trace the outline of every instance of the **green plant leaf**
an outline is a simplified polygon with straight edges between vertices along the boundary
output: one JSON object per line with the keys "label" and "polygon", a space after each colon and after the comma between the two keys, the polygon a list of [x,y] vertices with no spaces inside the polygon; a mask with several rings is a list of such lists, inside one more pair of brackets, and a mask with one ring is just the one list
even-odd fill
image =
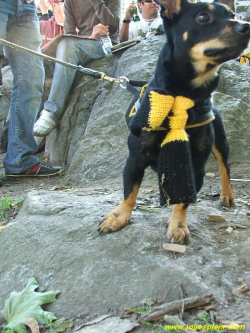
{"label": "green plant leaf", "polygon": [[37,320],[40,325],[48,324],[48,323],[56,319],[55,313],[44,311],[41,306],[41,305],[54,302],[59,291],[52,291],[41,293],[35,291],[39,285],[36,279],[33,277],[28,280],[26,287],[20,292],[13,291],[10,295],[9,299],[6,300],[4,309],[1,312],[7,322],[6,327],[15,331],[17,331],[18,327],[21,323],[23,319],[28,318],[33,318]]}

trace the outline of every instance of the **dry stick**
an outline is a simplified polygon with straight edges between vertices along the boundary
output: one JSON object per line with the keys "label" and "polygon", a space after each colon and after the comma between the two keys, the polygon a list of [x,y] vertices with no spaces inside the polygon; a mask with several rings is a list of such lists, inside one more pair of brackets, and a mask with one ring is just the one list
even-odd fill
{"label": "dry stick", "polygon": [[85,323],[81,325],[80,326],[75,328],[75,331],[79,330],[84,327],[94,325],[99,323],[111,317],[110,313],[109,315],[104,315],[99,318],[95,319],[90,322]]}
{"label": "dry stick", "polygon": [[233,319],[233,323],[236,319],[237,320],[241,318],[243,318],[243,315],[241,314],[239,315],[234,318]]}
{"label": "dry stick", "polygon": [[[160,184],[160,185],[162,189],[162,191],[164,195],[166,202],[164,210],[162,214],[160,229],[162,235],[163,218],[163,213],[166,211],[170,204],[170,199],[166,192],[165,191],[162,186],[162,184],[164,180],[163,178]],[[162,244],[159,244],[159,251],[161,255],[162,252]]]}
{"label": "dry stick", "polygon": [[158,303],[158,305],[164,304],[163,303],[166,299],[166,298],[170,292],[172,288],[173,287],[170,287],[167,292],[163,297]]}
{"label": "dry stick", "polygon": [[250,182],[250,179],[231,179],[229,180],[233,181],[246,182]]}
{"label": "dry stick", "polygon": [[180,281],[177,281],[177,283],[180,289],[181,293],[181,297],[182,301],[181,310],[179,315],[181,320],[182,320],[184,311],[184,296],[183,287]]}
{"label": "dry stick", "polygon": [[163,212],[161,215],[160,225],[160,229],[159,242],[159,252],[161,255],[162,251],[162,243],[163,245],[162,237],[163,221]]}
{"label": "dry stick", "polygon": [[148,321],[153,322],[157,321],[165,315],[168,314],[173,314],[178,313],[181,306],[184,302],[184,310],[185,310],[197,307],[204,305],[211,303],[210,302],[213,298],[213,294],[206,294],[208,295],[204,295],[197,297],[192,297],[186,298],[182,300],[178,300],[168,303],[166,303],[162,305],[155,308],[148,313],[140,317],[140,321]]}
{"label": "dry stick", "polygon": [[214,314],[214,310],[210,310],[209,313],[210,313],[211,323],[214,324],[215,322]]}
{"label": "dry stick", "polygon": [[201,239],[205,242],[211,245],[216,248],[217,248],[217,246],[205,239],[197,234],[193,232],[191,232],[189,233]]}

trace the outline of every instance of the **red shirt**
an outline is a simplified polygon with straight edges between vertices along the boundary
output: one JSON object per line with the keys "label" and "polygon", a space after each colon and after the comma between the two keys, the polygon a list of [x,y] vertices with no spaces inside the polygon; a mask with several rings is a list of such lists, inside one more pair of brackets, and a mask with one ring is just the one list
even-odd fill
{"label": "red shirt", "polygon": [[53,15],[48,21],[39,21],[40,25],[40,30],[42,37],[42,43],[41,47],[42,47],[55,37],[64,33],[64,29],[63,26],[57,24]]}

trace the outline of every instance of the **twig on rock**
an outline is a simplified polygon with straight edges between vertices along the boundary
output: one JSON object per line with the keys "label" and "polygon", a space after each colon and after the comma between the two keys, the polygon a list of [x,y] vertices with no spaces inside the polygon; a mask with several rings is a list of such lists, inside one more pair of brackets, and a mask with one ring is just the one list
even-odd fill
{"label": "twig on rock", "polygon": [[215,324],[215,319],[214,312],[215,311],[211,310],[209,312],[211,320],[211,323],[214,324]]}
{"label": "twig on rock", "polygon": [[191,232],[189,233],[201,239],[205,242],[211,245],[216,248],[217,248],[217,246],[205,239],[197,234],[193,232]]}
{"label": "twig on rock", "polygon": [[182,302],[180,313],[179,315],[181,320],[182,320],[184,311],[184,296],[183,287],[180,281],[177,282],[177,283],[179,287],[181,292],[181,296]]}
{"label": "twig on rock", "polygon": [[183,303],[184,305],[184,310],[185,310],[197,307],[202,305],[209,304],[210,302],[213,298],[213,294],[207,294],[207,295],[185,298],[182,300],[177,300],[169,303],[165,303],[160,306],[153,308],[149,313],[145,314],[140,317],[140,321],[146,321],[153,322],[157,321],[165,315],[168,314],[174,314],[179,312],[181,307]]}
{"label": "twig on rock", "polygon": [[85,323],[80,326],[76,328],[75,327],[75,331],[79,330],[84,327],[94,325],[99,323],[107,319],[108,318],[109,318],[112,316],[109,314],[105,315],[104,315],[89,322]]}
{"label": "twig on rock", "polygon": [[160,305],[164,303],[166,299],[166,298],[170,292],[172,288],[173,287],[170,287],[167,292],[163,297],[162,299],[157,302],[157,305]]}
{"label": "twig on rock", "polygon": [[231,179],[229,180],[233,181],[246,182],[250,182],[250,179]]}

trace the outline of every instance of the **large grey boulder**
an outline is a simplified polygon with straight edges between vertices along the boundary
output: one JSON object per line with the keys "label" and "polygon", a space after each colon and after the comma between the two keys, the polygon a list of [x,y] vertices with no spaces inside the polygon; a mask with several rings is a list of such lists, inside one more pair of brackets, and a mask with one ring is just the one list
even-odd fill
{"label": "large grey boulder", "polygon": [[[126,140],[127,142],[128,130],[125,121],[125,114],[127,109],[133,98],[133,95],[115,83],[105,82],[100,82],[99,80],[80,75],[78,74],[63,118],[58,129],[52,132],[47,141],[46,150],[45,154],[50,156],[52,162],[70,165],[68,176],[80,182],[87,182],[100,179],[112,178],[116,178],[120,175],[127,153]],[[92,63],[90,67],[105,73],[110,76],[117,78],[124,76],[134,80],[141,80],[148,81],[152,75],[160,50],[166,37],[161,36],[141,43],[125,51],[122,55],[118,54],[111,57],[106,57]]]}
{"label": "large grey boulder", "polygon": [[250,112],[250,67],[241,65],[238,61],[229,61],[221,67],[219,84],[218,87],[217,92],[213,93],[213,101],[215,105],[220,111],[224,119],[227,136],[230,147],[230,151],[229,160],[231,165],[241,163],[249,164],[250,160],[249,151],[250,131],[249,132]]}
{"label": "large grey boulder", "polygon": [[[87,320],[99,315],[108,313],[113,314],[122,313],[125,307],[140,307],[140,302],[146,298],[161,300],[165,295],[167,302],[183,298],[177,282],[182,285],[186,297],[213,293],[217,302],[217,318],[222,315],[224,320],[232,320],[232,311],[234,317],[241,315],[245,325],[250,325],[249,306],[244,304],[244,298],[238,307],[243,306],[242,312],[237,308],[228,309],[225,293],[230,293],[239,283],[235,282],[240,277],[245,284],[250,282],[248,249],[250,237],[246,212],[247,208],[223,210],[218,206],[218,202],[210,200],[201,194],[199,203],[190,207],[188,215],[189,226],[193,239],[184,255],[163,250],[166,222],[170,214],[170,209],[159,208],[157,191],[153,195],[143,187],[139,195],[138,206],[133,213],[132,223],[119,232],[103,235],[98,234],[97,229],[102,216],[118,204],[122,195],[121,190],[116,188],[109,190],[104,188],[74,189],[66,191],[30,191],[16,219],[1,229],[0,236],[0,310],[4,308],[4,303],[12,290],[21,291],[25,286],[29,278],[35,276],[40,284],[39,291],[60,290],[59,301],[49,305],[48,310],[55,312],[58,317],[72,318],[81,316]],[[208,221],[208,213],[223,215],[227,222],[217,223]],[[226,233],[227,226],[238,226],[242,228],[235,228],[232,235]],[[0,314],[0,323],[4,320]],[[213,181],[215,188],[219,185]]]}
{"label": "large grey boulder", "polygon": [[214,103],[221,111],[225,123],[227,138],[230,144],[230,164],[233,165],[233,163],[249,163],[250,161],[249,151],[250,131],[248,130],[249,124],[249,120],[250,108],[249,103],[245,103],[242,99],[235,98],[231,96],[217,92],[213,94],[213,99]]}

